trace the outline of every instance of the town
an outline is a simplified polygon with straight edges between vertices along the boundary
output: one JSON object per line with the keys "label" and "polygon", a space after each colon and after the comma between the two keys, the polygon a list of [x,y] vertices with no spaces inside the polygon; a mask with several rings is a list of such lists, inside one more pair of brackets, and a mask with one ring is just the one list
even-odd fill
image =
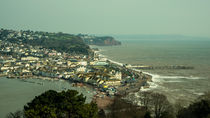
{"label": "town", "polygon": [[[64,52],[58,51],[54,49],[49,49],[39,45],[35,46],[23,43],[21,40],[14,42],[7,40],[12,38],[23,37],[29,40],[33,40],[33,37],[31,35],[27,35],[23,32],[19,31],[8,33],[8,35],[3,37],[4,40],[0,40],[0,75],[9,78],[14,78],[25,79],[29,78],[40,79],[47,79],[45,78],[56,80],[62,79],[67,80],[71,82],[76,83],[75,85],[80,85],[87,84],[92,86],[96,88],[108,96],[120,95],[124,95],[130,92],[137,91],[142,87],[149,87],[148,81],[151,81],[152,76],[130,69],[123,65],[123,66],[118,65],[107,59],[99,56],[96,49],[91,49],[91,53],[89,55]],[[1,34],[2,29],[0,33]]]}

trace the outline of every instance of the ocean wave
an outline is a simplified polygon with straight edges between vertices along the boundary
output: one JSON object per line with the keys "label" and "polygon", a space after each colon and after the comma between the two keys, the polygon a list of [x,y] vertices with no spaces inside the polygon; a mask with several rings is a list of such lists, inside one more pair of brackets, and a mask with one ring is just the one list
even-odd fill
{"label": "ocean wave", "polygon": [[157,88],[161,88],[163,87],[158,84],[154,82],[148,82],[149,86],[148,88],[141,87],[140,91],[147,91],[152,90]]}
{"label": "ocean wave", "polygon": [[176,80],[172,80],[170,81],[166,81],[169,83],[175,83],[184,82],[182,81]]}
{"label": "ocean wave", "polygon": [[202,92],[194,92],[193,94],[201,96],[202,95],[204,95],[204,93]]}
{"label": "ocean wave", "polygon": [[194,80],[201,79],[205,79],[202,77],[197,77],[191,76],[184,79],[190,79]]}
{"label": "ocean wave", "polygon": [[177,82],[175,83],[180,82],[186,82],[186,80],[195,80],[204,79],[200,77],[188,76],[168,76],[154,75],[153,73],[152,77],[152,81],[156,83],[168,83]]}
{"label": "ocean wave", "polygon": [[174,78],[176,80],[188,79],[189,80],[194,80],[205,79],[202,77],[188,76],[164,76],[156,74],[149,73],[147,72],[142,72],[144,73],[152,76],[152,81],[155,82],[161,82],[165,81],[163,82],[173,80],[174,82]]}
{"label": "ocean wave", "polygon": [[160,76],[160,78],[167,79],[201,79],[203,78],[191,76]]}
{"label": "ocean wave", "polygon": [[202,96],[200,95],[204,95],[204,91],[203,93],[200,89],[199,91],[191,88],[188,88],[184,89],[184,90],[191,94]]}
{"label": "ocean wave", "polygon": [[[202,77],[186,76],[164,76],[156,74],[153,74],[148,72],[144,72],[142,73],[147,74],[151,76],[152,76],[152,82],[149,82],[147,83],[151,86],[148,88],[144,88],[142,87],[140,91],[148,91],[158,89],[158,90],[162,90],[167,91],[165,90],[168,89],[163,86],[161,85],[164,83],[178,83],[185,82],[187,80],[196,80],[203,79]],[[199,95],[203,93],[199,93],[193,92],[194,94]],[[140,71],[139,69],[138,71]]]}

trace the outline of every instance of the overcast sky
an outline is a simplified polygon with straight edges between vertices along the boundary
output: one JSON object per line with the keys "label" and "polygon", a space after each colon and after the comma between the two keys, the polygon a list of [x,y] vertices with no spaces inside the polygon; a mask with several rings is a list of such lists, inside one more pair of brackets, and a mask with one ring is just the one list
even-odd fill
{"label": "overcast sky", "polygon": [[0,0],[0,28],[21,29],[26,30],[26,29],[56,32],[60,31],[70,33],[108,34],[178,34],[196,36],[201,36],[210,37],[210,0]]}

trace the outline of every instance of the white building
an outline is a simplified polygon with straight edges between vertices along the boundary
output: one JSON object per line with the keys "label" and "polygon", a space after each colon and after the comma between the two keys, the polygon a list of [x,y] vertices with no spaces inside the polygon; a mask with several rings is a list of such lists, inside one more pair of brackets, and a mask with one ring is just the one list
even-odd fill
{"label": "white building", "polygon": [[87,61],[81,61],[80,60],[79,65],[83,66],[87,66]]}
{"label": "white building", "polygon": [[105,81],[104,84],[108,86],[117,86],[121,85],[121,81],[117,80],[108,80],[110,81]]}
{"label": "white building", "polygon": [[120,72],[116,72],[115,77],[116,79],[121,80],[122,78],[122,73]]}
{"label": "white building", "polygon": [[38,57],[34,57],[28,56],[30,57],[22,57],[21,60],[26,61],[38,61],[40,59]]}
{"label": "white building", "polygon": [[82,66],[81,65],[78,69],[77,67],[77,72],[85,72],[86,71],[86,67]]}

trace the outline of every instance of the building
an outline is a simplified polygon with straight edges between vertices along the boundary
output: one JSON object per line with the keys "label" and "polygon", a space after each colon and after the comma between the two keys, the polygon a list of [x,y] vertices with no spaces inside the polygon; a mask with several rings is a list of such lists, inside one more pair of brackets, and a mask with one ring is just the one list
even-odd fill
{"label": "building", "polygon": [[81,65],[78,69],[77,67],[77,72],[86,72],[86,67],[82,66]]}
{"label": "building", "polygon": [[21,60],[24,61],[38,61],[40,59],[37,57],[33,57],[30,56],[26,57],[22,57]]}
{"label": "building", "polygon": [[95,61],[93,65],[96,66],[105,66],[109,64],[105,61],[96,61],[96,63]]}

